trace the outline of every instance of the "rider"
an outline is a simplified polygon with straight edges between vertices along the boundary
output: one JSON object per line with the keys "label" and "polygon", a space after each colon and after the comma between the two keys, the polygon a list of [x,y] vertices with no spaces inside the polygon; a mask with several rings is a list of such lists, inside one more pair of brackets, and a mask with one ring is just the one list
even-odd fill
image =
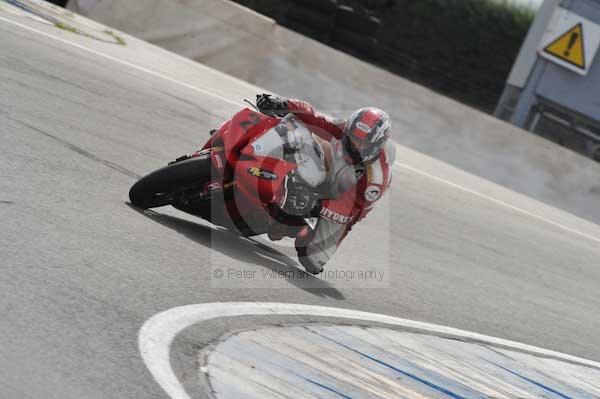
{"label": "rider", "polygon": [[299,260],[306,270],[314,274],[320,273],[325,265],[332,256],[353,225],[364,218],[390,185],[391,179],[391,170],[395,157],[395,146],[389,139],[392,121],[384,111],[374,108],[363,108],[354,112],[347,121],[336,121],[316,111],[309,103],[299,100],[285,99],[267,94],[259,94],[257,98],[257,106],[262,113],[272,116],[283,116],[292,113],[306,125],[314,134],[320,156],[324,158],[326,173],[325,181],[319,187],[324,193],[318,212],[318,220],[313,230],[303,219],[293,215],[301,215],[306,203],[300,199],[306,185],[299,179],[290,178],[285,188],[275,200],[281,217],[277,219],[283,223],[275,223],[267,234],[271,240],[279,240],[286,236],[294,238]]}

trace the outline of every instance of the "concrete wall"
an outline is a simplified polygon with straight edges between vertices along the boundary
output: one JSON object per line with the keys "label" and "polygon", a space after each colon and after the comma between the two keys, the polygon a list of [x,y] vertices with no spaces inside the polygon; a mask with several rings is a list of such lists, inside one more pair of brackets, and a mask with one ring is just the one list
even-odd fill
{"label": "concrete wall", "polygon": [[[477,175],[592,221],[600,223],[600,165],[563,148],[382,70],[276,25],[273,21],[228,1],[220,0],[98,0],[82,12],[87,16],[191,58],[282,95],[307,99],[333,115],[344,116],[357,107],[373,105],[389,110],[394,120],[394,139],[399,143]],[[76,9],[77,1],[71,0],[71,8]]]}
{"label": "concrete wall", "polygon": [[261,38],[269,37],[275,26],[274,20],[232,3],[224,3],[219,0],[86,0],[70,0],[68,7],[72,10],[120,30],[184,56],[214,67],[217,69],[248,81],[254,80],[254,68],[265,53],[268,43]]}

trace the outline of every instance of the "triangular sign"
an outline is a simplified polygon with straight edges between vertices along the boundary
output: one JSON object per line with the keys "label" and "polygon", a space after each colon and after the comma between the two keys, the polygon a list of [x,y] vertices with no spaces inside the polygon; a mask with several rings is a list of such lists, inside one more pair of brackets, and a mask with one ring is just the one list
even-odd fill
{"label": "triangular sign", "polygon": [[584,70],[586,69],[586,63],[583,28],[582,24],[579,23],[544,48],[544,52],[553,56],[561,60],[580,68]]}

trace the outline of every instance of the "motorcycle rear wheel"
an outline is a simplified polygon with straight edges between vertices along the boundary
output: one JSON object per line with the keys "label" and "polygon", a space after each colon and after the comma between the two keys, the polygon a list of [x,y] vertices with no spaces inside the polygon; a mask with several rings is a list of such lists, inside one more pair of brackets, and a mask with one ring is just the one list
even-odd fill
{"label": "motorcycle rear wheel", "polygon": [[196,186],[201,187],[201,185],[211,178],[212,167],[210,157],[198,157],[179,162],[166,166],[151,173],[143,177],[132,186],[129,192],[130,203],[141,208],[153,208],[171,205],[175,198],[176,194],[184,189]]}

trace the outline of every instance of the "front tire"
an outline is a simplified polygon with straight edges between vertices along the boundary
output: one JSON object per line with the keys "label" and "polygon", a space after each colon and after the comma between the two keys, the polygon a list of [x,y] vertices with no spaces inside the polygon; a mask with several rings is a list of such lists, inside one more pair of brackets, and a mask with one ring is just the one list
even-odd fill
{"label": "front tire", "polygon": [[212,167],[210,157],[198,157],[168,165],[149,174],[143,177],[132,186],[129,192],[129,196],[131,203],[135,206],[142,208],[154,208],[169,205],[173,202],[175,194],[183,189],[201,185],[211,178]]}

